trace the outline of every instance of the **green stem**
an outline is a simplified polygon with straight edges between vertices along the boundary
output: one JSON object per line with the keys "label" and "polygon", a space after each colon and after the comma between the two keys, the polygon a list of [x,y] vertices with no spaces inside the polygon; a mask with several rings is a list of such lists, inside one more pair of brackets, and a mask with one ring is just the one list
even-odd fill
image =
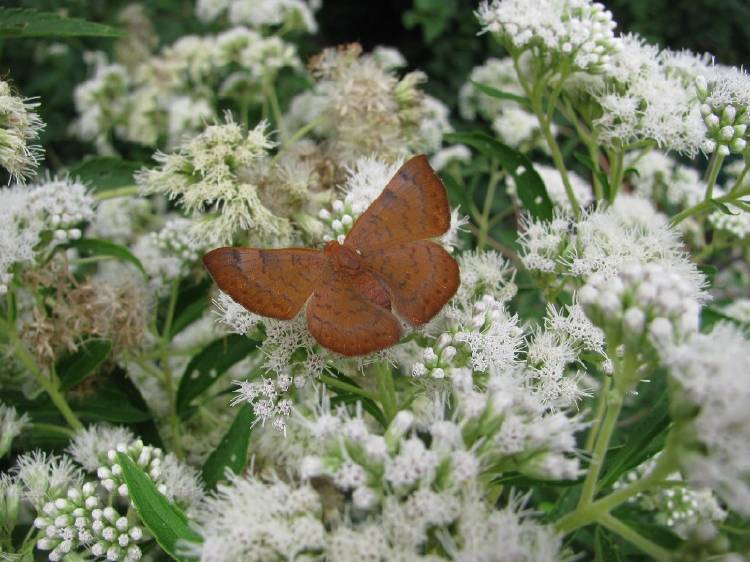
{"label": "green stem", "polygon": [[579,218],[581,211],[580,206],[575,196],[561,150],[552,132],[550,122],[547,121],[541,109],[541,102],[531,104],[535,107],[535,112],[539,121],[541,130],[552,155],[553,161],[561,176],[565,189],[568,198],[575,216]]}
{"label": "green stem", "polygon": [[[623,404],[626,393],[630,389],[638,369],[637,352],[626,347],[622,361],[615,361],[615,371],[613,375],[613,386],[606,395],[606,412],[594,445],[591,462],[584,482],[577,510],[582,509],[591,504],[596,492],[599,477]],[[611,350],[610,357],[616,358],[616,350]]]}
{"label": "green stem", "polygon": [[379,361],[374,364],[374,368],[377,379],[379,391],[379,400],[382,406],[386,418],[389,423],[395,416],[398,410],[396,398],[396,394],[392,371],[389,365],[386,361]]}
{"label": "green stem", "polygon": [[169,399],[169,420],[173,435],[173,439],[175,452],[178,458],[182,458],[183,454],[180,431],[180,420],[177,414],[176,403],[176,390],[173,376],[169,362],[169,343],[172,336],[171,331],[179,289],[180,279],[176,279],[172,282],[169,302],[165,321],[161,336],[160,345],[161,356],[160,359],[161,367],[164,374],[164,381]]}
{"label": "green stem", "polygon": [[596,486],[616,423],[622,408],[623,398],[617,388],[610,390],[606,400],[606,413],[594,445],[591,461],[583,486],[578,506],[579,508],[587,506],[591,503],[595,493]]}
{"label": "green stem", "polygon": [[94,194],[94,198],[99,201],[120,197],[125,197],[137,195],[139,194],[139,187],[136,185],[128,185],[130,186],[125,186],[108,190],[100,191]]}
{"label": "green stem", "polygon": [[664,548],[651,541],[618,519],[608,514],[604,514],[597,518],[597,522],[611,531],[617,534],[651,557],[654,560],[661,562],[667,562],[672,560],[671,553]]}
{"label": "green stem", "polygon": [[326,374],[321,374],[318,379],[327,386],[361,396],[373,400],[378,400],[378,395],[356,386]]}
{"label": "green stem", "polygon": [[585,451],[590,453],[594,446],[596,437],[600,427],[606,410],[607,396],[611,387],[611,377],[605,375],[600,394],[598,398],[595,416],[588,433],[585,445]]}
{"label": "green stem", "polygon": [[282,118],[282,114],[275,88],[272,81],[270,79],[264,81],[263,86],[264,92],[276,124],[282,143],[286,138],[286,133]]}
{"label": "green stem", "polygon": [[499,180],[502,176],[501,172],[497,170],[494,160],[492,163],[492,170],[484,203],[480,220],[480,229],[477,243],[477,247],[481,250],[485,246],[489,232],[490,220],[489,220],[497,186]]}
{"label": "green stem", "polygon": [[13,342],[13,346],[16,356],[21,362],[34,376],[39,384],[48,395],[65,420],[72,429],[76,431],[83,429],[83,425],[72,410],[57,386],[56,381],[50,379],[42,372],[34,358],[21,341],[15,332],[11,332],[11,338]]}
{"label": "green stem", "polygon": [[708,168],[706,172],[706,181],[707,183],[704,200],[708,201],[712,199],[713,190],[724,159],[724,155],[720,154],[718,150],[715,150],[710,160]]}
{"label": "green stem", "polygon": [[675,226],[684,220],[692,216],[714,208],[714,202],[723,203],[732,202],[750,194],[750,187],[734,190],[722,196],[709,200],[705,200],[699,203],[694,206],[684,210],[672,217],[670,224]]}
{"label": "green stem", "polygon": [[76,433],[72,430],[62,426],[44,423],[32,423],[32,429],[53,433],[58,433],[68,438],[73,438]]}
{"label": "green stem", "polygon": [[618,150],[613,153],[615,154],[610,153],[610,164],[611,168],[610,173],[610,192],[609,197],[610,203],[614,201],[622,183],[624,172],[624,150]]}
{"label": "green stem", "polygon": [[745,166],[730,190],[730,193],[737,191],[741,186],[746,176],[750,170],[750,160],[747,160]]}

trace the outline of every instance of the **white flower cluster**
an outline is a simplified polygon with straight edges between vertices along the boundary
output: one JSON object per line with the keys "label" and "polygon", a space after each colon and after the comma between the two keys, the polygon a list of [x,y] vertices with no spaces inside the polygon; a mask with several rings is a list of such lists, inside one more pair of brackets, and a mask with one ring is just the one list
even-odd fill
{"label": "white flower cluster", "polygon": [[138,227],[146,223],[152,207],[148,201],[140,198],[130,197],[116,197],[99,202],[86,234],[89,237],[109,240],[124,245],[129,246],[136,236]]}
{"label": "white flower cluster", "polygon": [[528,374],[542,403],[560,407],[569,407],[576,406],[581,398],[587,395],[587,391],[581,385],[579,372],[572,375],[568,372],[571,366],[580,362],[579,357],[583,351],[596,354],[606,363],[604,333],[588,319],[580,305],[576,304],[559,310],[549,305],[543,329],[535,330],[527,343],[526,361],[528,368]]}
{"label": "white flower cluster", "polygon": [[590,73],[596,73],[606,69],[612,54],[618,51],[618,43],[614,35],[615,23],[610,12],[600,3],[587,0],[546,0],[529,3],[522,0],[494,0],[480,4],[477,15],[484,31],[497,35],[510,52],[518,52],[532,48],[535,56],[565,72],[580,70]]}
{"label": "white flower cluster", "polygon": [[584,280],[596,272],[601,272],[607,279],[617,275],[624,265],[634,262],[643,264],[658,262],[680,274],[695,287],[702,287],[702,279],[695,266],[686,256],[676,232],[668,226],[666,217],[656,212],[652,204],[647,199],[621,194],[612,206],[599,208],[586,213],[577,221],[557,214],[552,221],[543,221],[527,218],[520,236],[523,264],[532,271],[561,274]]}
{"label": "white flower cluster", "polygon": [[594,273],[578,293],[578,298],[592,321],[618,340],[621,338],[637,347],[640,343],[644,334],[648,334],[658,349],[684,340],[698,330],[701,303],[706,299],[701,286],[695,286],[691,279],[687,279],[679,273],[660,263],[645,263],[632,262],[624,265],[616,276],[608,278],[602,273]]}
{"label": "white flower cluster", "polygon": [[[681,538],[686,539],[696,532],[705,534],[703,527],[707,524],[711,527],[722,523],[728,515],[713,492],[707,488],[696,489],[689,486],[678,472],[668,476],[666,481],[670,486],[644,492],[633,497],[628,501],[637,503],[641,508],[655,513],[654,518],[656,522],[670,528]],[[614,489],[619,489],[625,485],[644,477],[650,472],[659,456],[657,456],[624,475],[622,479],[614,484]]]}
{"label": "white flower cluster", "polygon": [[30,424],[30,418],[26,413],[18,414],[15,407],[6,405],[0,400],[0,458],[4,457],[9,450],[14,439],[24,431]]}
{"label": "white flower cluster", "polygon": [[149,278],[149,283],[152,289],[158,293],[169,287],[170,282],[185,277],[199,260],[203,252],[207,248],[207,244],[203,243],[192,233],[195,226],[194,221],[182,218],[172,218],[166,222],[160,230],[142,236],[133,247],[133,253],[141,262]]}
{"label": "white flower cluster", "polygon": [[41,451],[28,452],[18,457],[11,471],[14,480],[21,485],[22,497],[31,504],[34,509],[41,511],[45,504],[65,495],[66,490],[70,487],[80,487],[82,483],[82,475],[68,457],[45,453]]}
{"label": "white flower cluster", "polygon": [[631,154],[626,155],[626,166],[637,171],[628,178],[636,194],[641,197],[663,202],[674,206],[687,207],[695,205],[703,199],[707,185],[701,178],[697,169],[683,165],[668,155],[656,150],[652,150],[641,156],[635,157]]}
{"label": "white flower cluster", "polygon": [[743,153],[750,138],[748,127],[750,123],[750,77],[745,71],[732,67],[717,66],[713,67],[712,72],[697,77],[695,83],[700,106],[700,112],[708,130],[702,149],[708,153],[718,152],[721,156]]}
{"label": "white flower cluster", "polygon": [[8,171],[11,179],[21,182],[35,174],[39,161],[43,155],[43,149],[39,146],[31,143],[37,139],[44,125],[41,119],[33,110],[40,104],[14,95],[8,82],[0,79],[0,165]]}
{"label": "white flower cluster", "polygon": [[469,370],[461,377],[453,375],[454,392],[457,402],[457,410],[464,442],[482,462],[483,466],[490,466],[499,473],[507,471],[519,471],[534,478],[549,479],[576,479],[579,473],[579,462],[575,454],[577,449],[575,435],[584,425],[579,417],[548,404],[546,393],[537,389],[533,380],[522,366],[511,370],[493,372],[486,384],[486,390],[476,390]]}
{"label": "white flower cluster", "polygon": [[314,489],[308,485],[294,486],[277,479],[267,483],[251,475],[239,477],[230,473],[229,485],[220,484],[216,493],[206,497],[194,508],[193,517],[203,542],[185,546],[189,553],[203,562],[229,562],[239,560],[250,562],[264,562],[274,560],[302,560],[308,556],[312,557],[326,549],[325,529],[321,519],[322,507],[320,499]]}
{"label": "white flower cluster", "polygon": [[291,376],[284,374],[279,374],[273,378],[262,377],[256,381],[233,381],[240,387],[234,391],[238,394],[232,401],[232,406],[244,402],[252,404],[255,420],[263,425],[268,421],[274,429],[282,433],[286,433],[287,423],[287,418],[291,415],[293,403],[289,398],[283,398],[294,382]]}
{"label": "white flower cluster", "polygon": [[[378,562],[382,560],[408,560],[430,562],[449,559],[454,560],[484,562],[553,562],[560,559],[561,539],[550,527],[540,525],[523,509],[523,502],[515,500],[503,509],[493,509],[475,485],[459,494],[451,495],[422,488],[404,502],[390,499],[384,503],[381,513],[357,523],[347,520],[330,533],[327,554],[330,562]],[[446,554],[422,554],[432,537]]]}
{"label": "white flower cluster", "polygon": [[198,0],[196,4],[196,15],[202,22],[211,22],[227,14],[229,22],[234,25],[247,25],[260,31],[272,26],[283,26],[283,30],[298,30],[314,34],[317,30],[317,24],[314,17],[314,11],[320,6],[320,1],[292,0]]}
{"label": "white flower cluster", "polygon": [[[715,211],[707,217],[711,225],[718,230],[726,232],[739,239],[747,239],[750,235],[750,213],[743,209],[731,208],[729,214],[722,211]],[[746,204],[750,204],[750,200],[747,197],[740,200]],[[718,195],[718,189],[713,192]]]}
{"label": "white flower cluster", "polygon": [[[601,107],[601,116],[594,121],[596,135],[600,141],[616,149],[644,143],[654,143],[664,151],[673,150],[693,158],[704,145],[706,130],[696,100],[693,86],[669,66],[673,59],[668,51],[659,52],[658,48],[647,44],[641,37],[631,34],[622,37],[620,41],[622,48],[612,59],[610,66],[600,80],[583,86]],[[694,57],[696,73],[702,60]]]}
{"label": "white flower cluster", "polygon": [[80,223],[90,220],[94,213],[94,199],[89,195],[85,185],[66,179],[47,179],[40,183],[27,186],[16,185],[2,190],[3,204],[0,208],[0,295],[5,293],[12,278],[11,268],[15,264],[30,264],[42,251],[47,251],[53,246],[81,238],[82,233],[79,227]]}
{"label": "white flower cluster", "polygon": [[255,31],[244,27],[236,27],[215,36],[183,36],[156,55],[141,62],[131,72],[118,63],[108,63],[102,52],[89,56],[94,66],[94,75],[75,89],[74,98],[79,116],[72,129],[82,139],[96,141],[99,152],[111,152],[110,137],[113,133],[123,140],[148,146],[177,146],[186,134],[193,134],[216,117],[217,96],[237,98],[243,105],[259,103],[262,99],[261,84],[271,82],[283,67],[301,68],[301,64],[293,45],[276,36],[264,37]]}
{"label": "white flower cluster", "polygon": [[415,416],[406,409],[398,412],[383,435],[372,430],[362,418],[360,407],[354,416],[340,408],[335,413],[325,409],[312,419],[303,418],[300,422],[309,436],[316,444],[315,453],[302,458],[299,469],[302,479],[327,477],[340,491],[352,493],[353,508],[366,512],[376,510],[385,499],[396,497],[405,497],[431,487],[444,490],[464,486],[479,476],[480,460],[465,447],[461,435],[461,428],[456,422],[438,418],[422,429],[433,437],[429,446],[412,431],[415,427]]}
{"label": "white flower cluster", "polygon": [[67,555],[80,549],[88,550],[94,557],[100,557],[113,562],[118,561],[131,562],[142,559],[142,551],[137,544],[143,537],[143,530],[111,506],[100,508],[100,500],[94,483],[88,482],[81,486],[69,488],[65,495],[45,504],[41,513],[34,521],[34,526],[41,531],[44,536],[37,543],[37,549],[49,551],[48,560],[55,562],[61,560]]}
{"label": "white flower cluster", "polygon": [[671,376],[678,385],[671,397],[672,416],[676,424],[683,426],[680,453],[681,462],[687,481],[696,487],[712,489],[732,509],[745,515],[750,514],[750,458],[747,445],[750,435],[750,422],[747,405],[750,395],[750,360],[748,340],[739,329],[729,324],[719,324],[708,334],[695,333],[683,343],[667,350],[665,363]]}
{"label": "white flower cluster", "polygon": [[155,158],[161,166],[144,170],[137,175],[136,180],[144,194],[159,193],[176,200],[189,214],[198,219],[191,229],[195,236],[207,245],[231,243],[235,236],[246,231],[252,238],[261,240],[274,239],[277,243],[289,234],[288,221],[273,214],[261,200],[258,187],[248,175],[257,167],[261,167],[274,144],[266,134],[267,122],[262,122],[247,132],[227,115],[227,122],[209,126],[200,134],[184,143],[172,154],[156,153]]}

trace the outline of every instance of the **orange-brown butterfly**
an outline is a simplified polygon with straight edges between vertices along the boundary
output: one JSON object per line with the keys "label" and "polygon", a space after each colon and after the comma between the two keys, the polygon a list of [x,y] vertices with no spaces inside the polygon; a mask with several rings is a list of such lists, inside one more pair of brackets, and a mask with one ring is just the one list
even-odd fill
{"label": "orange-brown butterfly", "polygon": [[213,250],[204,256],[203,262],[221,290],[250,311],[263,316],[286,320],[294,318],[305,304],[308,328],[318,342],[330,350],[349,356],[362,355],[389,347],[398,342],[401,334],[401,324],[391,310],[392,305],[398,314],[412,324],[424,324],[434,317],[456,292],[460,282],[458,264],[440,245],[427,239],[443,235],[450,227],[450,211],[445,188],[422,154],[408,160],[390,181],[381,194],[356,221],[342,244],[331,240],[323,250],[295,248],[269,250],[225,247]]}

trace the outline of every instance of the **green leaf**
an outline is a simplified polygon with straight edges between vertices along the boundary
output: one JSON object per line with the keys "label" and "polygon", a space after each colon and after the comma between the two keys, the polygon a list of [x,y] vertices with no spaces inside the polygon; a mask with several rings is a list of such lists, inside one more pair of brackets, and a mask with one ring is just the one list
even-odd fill
{"label": "green leaf", "polygon": [[525,155],[483,132],[471,132],[469,133],[449,133],[444,138],[449,142],[465,144],[473,147],[489,158],[497,160],[504,169],[514,178],[517,188],[517,194],[523,203],[525,208],[536,218],[544,220],[551,220],[553,213],[553,205],[551,201],[541,178],[534,168],[532,163]]}
{"label": "green leaf", "polygon": [[171,326],[170,333],[166,335],[170,340],[178,333],[197,320],[202,317],[204,311],[208,305],[208,297],[204,295],[188,304],[178,313]]}
{"label": "green leaf", "polygon": [[182,414],[187,408],[192,400],[204,392],[227,370],[257,348],[258,342],[237,334],[232,334],[211,343],[192,358],[184,371],[177,394],[177,411]]}
{"label": "green leaf", "polygon": [[214,489],[219,481],[225,479],[225,471],[228,467],[234,474],[241,474],[246,465],[250,435],[255,417],[249,404],[245,404],[239,410],[230,428],[216,449],[210,454],[202,468],[203,479],[208,489]]}
{"label": "green leaf", "polygon": [[604,475],[600,483],[600,488],[606,488],[614,484],[622,475],[656,454],[662,449],[667,435],[670,423],[668,398],[666,388],[664,388],[656,401],[640,422],[634,425],[630,430],[624,445],[615,452],[611,451],[606,459],[604,467]]}
{"label": "green leaf", "polygon": [[90,186],[96,192],[134,185],[134,174],[143,166],[139,163],[125,160],[111,156],[94,156],[86,159],[72,166],[68,171],[71,176]]}
{"label": "green leaf", "polygon": [[594,535],[594,541],[595,561],[619,562],[623,560],[620,543],[603,527],[597,525]]}
{"label": "green leaf", "polygon": [[472,84],[481,92],[494,98],[513,101],[525,107],[530,107],[530,100],[523,96],[503,91],[498,89],[472,80]]}
{"label": "green leaf", "polygon": [[177,541],[195,542],[202,542],[202,537],[189,526],[188,519],[182,510],[159,492],[151,478],[142,471],[129,456],[123,453],[118,453],[118,462],[122,470],[123,477],[127,485],[130,498],[142,522],[148,529],[165,552],[175,560],[183,560],[187,558],[177,556]]}
{"label": "green leaf", "polygon": [[737,207],[738,208],[747,212],[750,212],[750,203],[747,201],[739,199],[740,200],[729,201],[729,204]]}
{"label": "green leaf", "polygon": [[92,394],[71,399],[70,403],[75,412],[85,421],[105,421],[113,423],[124,423],[128,424],[151,420],[152,416],[145,401],[138,390],[122,369],[117,369],[107,377],[106,382]]}
{"label": "green leaf", "polygon": [[79,384],[95,371],[107,358],[112,348],[112,341],[105,339],[89,339],[83,343],[75,353],[66,356],[59,360],[56,366],[56,371],[60,379],[60,390],[67,390]]}
{"label": "green leaf", "polygon": [[110,26],[75,18],[65,17],[53,12],[40,12],[32,9],[10,8],[0,8],[0,37],[13,38],[46,37],[79,37],[83,36],[98,37],[119,37],[125,35],[122,31]]}
{"label": "green leaf", "polygon": [[146,276],[145,270],[139,259],[127,248],[121,245],[106,240],[85,238],[69,242],[65,246],[71,248],[76,248],[83,254],[90,256],[98,256],[110,258],[128,262],[134,265]]}

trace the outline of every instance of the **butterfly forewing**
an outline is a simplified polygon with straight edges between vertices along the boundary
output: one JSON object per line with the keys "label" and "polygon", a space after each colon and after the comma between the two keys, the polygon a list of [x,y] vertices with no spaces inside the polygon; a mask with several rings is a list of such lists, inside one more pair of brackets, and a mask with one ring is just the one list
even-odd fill
{"label": "butterfly forewing", "polygon": [[412,158],[405,163],[387,185],[383,192],[357,220],[346,238],[345,243],[365,254],[370,251],[405,242],[437,237],[446,232],[450,225],[450,211],[445,189],[440,180],[430,166],[426,157],[423,155]]}
{"label": "butterfly forewing", "polygon": [[426,239],[392,246],[371,252],[364,257],[364,263],[388,286],[395,309],[406,319],[415,324],[427,323],[452,297],[458,288],[460,281],[458,263],[439,245]]}
{"label": "butterfly forewing", "polygon": [[288,320],[296,315],[320,283],[326,259],[320,251],[303,248],[296,248],[269,250],[224,247],[216,249],[205,255],[203,260],[205,265],[221,290],[229,295],[232,299],[252,312],[269,317]]}
{"label": "butterfly forewing", "polygon": [[400,324],[394,315],[384,308],[373,303],[365,298],[355,278],[335,272],[332,268],[327,268],[320,284],[316,289],[307,306],[307,321],[310,332],[320,344],[331,350],[348,356],[362,355],[390,347],[399,341],[401,330]]}

